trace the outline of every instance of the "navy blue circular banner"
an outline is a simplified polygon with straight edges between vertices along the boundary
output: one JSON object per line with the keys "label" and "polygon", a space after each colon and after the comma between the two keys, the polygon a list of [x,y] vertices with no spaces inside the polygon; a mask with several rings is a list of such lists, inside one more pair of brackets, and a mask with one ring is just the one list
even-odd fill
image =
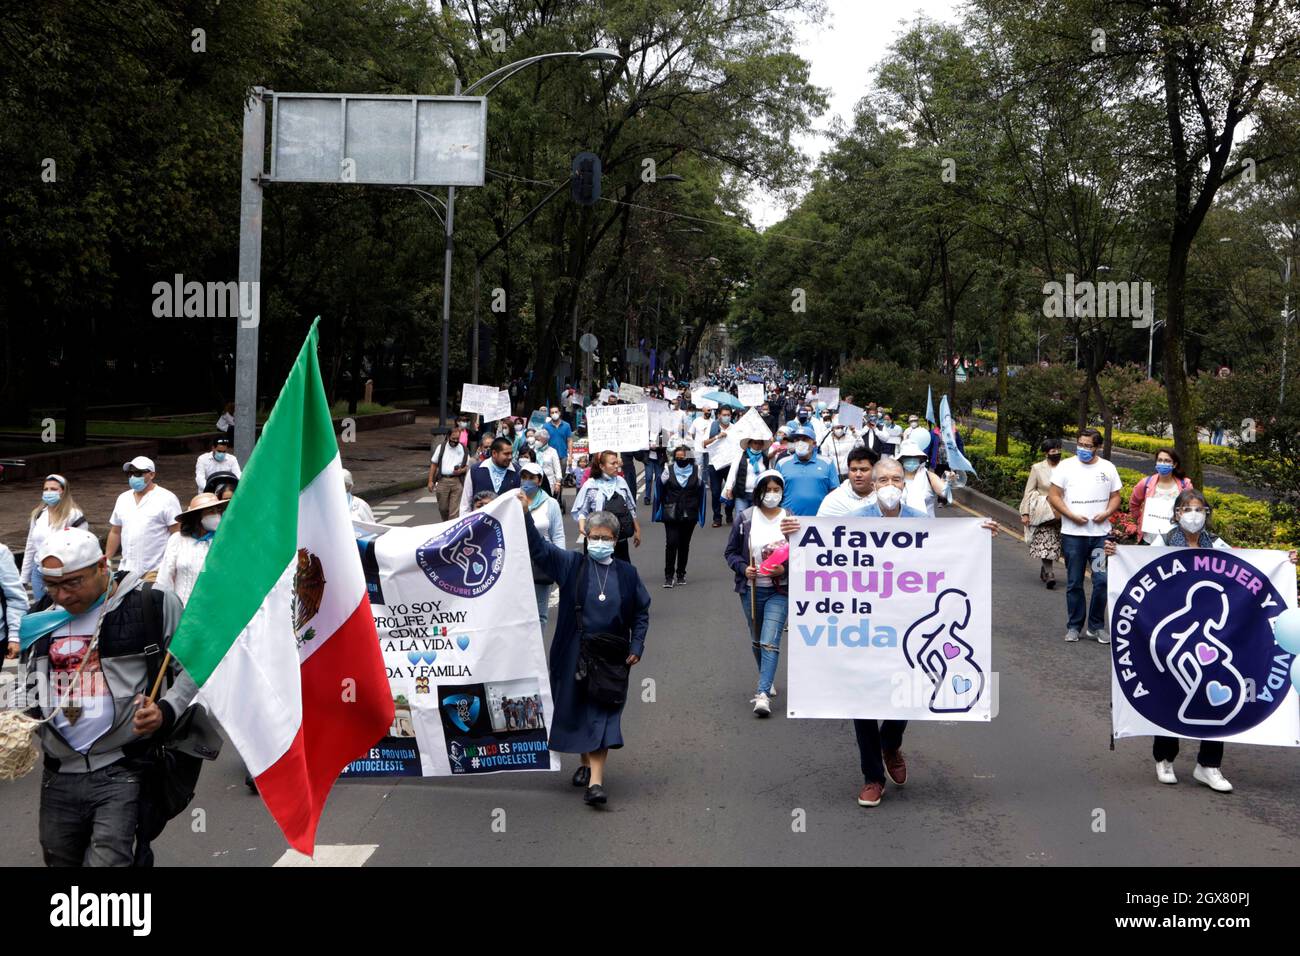
{"label": "navy blue circular banner", "polygon": [[1287,696],[1291,656],[1274,642],[1271,621],[1288,606],[1266,576],[1228,550],[1188,549],[1166,553],[1145,565],[1129,579],[1112,612],[1114,670],[1126,699],[1143,717],[1173,735],[1201,738],[1220,738],[1244,732],[1268,719]]}
{"label": "navy blue circular banner", "polygon": [[450,528],[421,545],[416,551],[417,564],[433,584],[446,592],[463,597],[475,597],[488,591],[500,576],[504,564],[505,552],[503,527],[496,519],[482,512],[476,512],[453,524]]}

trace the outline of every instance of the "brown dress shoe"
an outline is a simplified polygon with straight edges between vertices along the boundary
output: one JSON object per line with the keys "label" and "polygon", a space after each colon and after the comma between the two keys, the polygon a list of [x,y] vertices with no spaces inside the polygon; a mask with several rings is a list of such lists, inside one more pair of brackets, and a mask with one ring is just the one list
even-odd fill
{"label": "brown dress shoe", "polygon": [[882,798],[884,788],[882,783],[866,783],[858,795],[857,801],[859,806],[868,807],[873,807],[878,806]]}
{"label": "brown dress shoe", "polygon": [[889,780],[897,786],[903,786],[907,779],[907,768],[904,756],[900,750],[883,752],[883,760]]}

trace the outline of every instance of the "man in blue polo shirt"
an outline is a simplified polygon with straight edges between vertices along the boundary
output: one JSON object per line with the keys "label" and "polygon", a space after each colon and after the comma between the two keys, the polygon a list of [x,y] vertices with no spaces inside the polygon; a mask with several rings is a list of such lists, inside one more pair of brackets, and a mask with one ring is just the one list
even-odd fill
{"label": "man in blue polo shirt", "polygon": [[784,479],[784,496],[782,507],[792,515],[815,516],[823,499],[839,487],[839,479],[836,467],[832,462],[818,456],[812,428],[804,426],[793,431],[790,439],[794,453],[781,461],[777,469]]}
{"label": "man in blue polo shirt", "polygon": [[549,417],[543,426],[548,436],[548,444],[555,449],[559,458],[562,471],[567,467],[566,463],[568,458],[568,442],[573,430],[569,423],[561,419],[559,406],[551,406],[549,410]]}

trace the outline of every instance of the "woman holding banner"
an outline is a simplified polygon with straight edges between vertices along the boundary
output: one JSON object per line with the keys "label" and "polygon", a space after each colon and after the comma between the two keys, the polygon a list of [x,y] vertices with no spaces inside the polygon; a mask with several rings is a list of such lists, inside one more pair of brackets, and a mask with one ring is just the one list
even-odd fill
{"label": "woman holding banner", "polygon": [[[1169,547],[1205,548],[1228,549],[1232,547],[1208,530],[1208,520],[1212,510],[1202,492],[1189,487],[1178,494],[1173,507],[1174,527],[1152,540],[1141,543]],[[1231,792],[1233,788],[1220,771],[1224,747],[1221,740],[1201,739],[1193,778],[1218,792]],[[1153,756],[1156,762],[1156,776],[1159,783],[1172,785],[1178,782],[1173,770],[1173,762],[1179,752],[1178,737],[1154,736],[1153,741]],[[1104,546],[1106,556],[1113,556],[1116,549],[1115,541],[1108,539]],[[1297,552],[1293,550],[1287,555],[1293,566],[1297,561]]]}
{"label": "woman holding banner", "polygon": [[784,494],[784,479],[778,471],[768,470],[759,475],[754,488],[755,505],[741,512],[733,525],[724,556],[735,575],[735,591],[739,595],[748,628],[754,658],[759,671],[753,711],[756,716],[765,717],[771,714],[770,697],[775,695],[774,681],[779,661],[781,638],[788,612],[788,584],[785,561],[774,564],[766,560],[787,544],[780,524],[788,514],[781,506]]}
{"label": "woman holding banner", "polygon": [[557,624],[548,659],[554,710],[549,740],[552,751],[581,754],[581,765],[572,778],[573,785],[586,788],[583,801],[595,807],[607,803],[602,776],[610,748],[622,748],[621,720],[630,668],[640,660],[648,630],[650,597],[633,564],[614,558],[620,520],[605,510],[584,516],[588,546],[586,554],[560,549],[546,540],[533,522],[526,495],[520,494],[533,564],[560,586]]}

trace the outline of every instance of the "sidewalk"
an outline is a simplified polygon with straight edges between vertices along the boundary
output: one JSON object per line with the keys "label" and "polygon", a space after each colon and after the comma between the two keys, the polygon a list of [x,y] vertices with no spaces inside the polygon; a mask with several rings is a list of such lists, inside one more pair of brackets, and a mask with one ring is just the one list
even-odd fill
{"label": "sidewalk", "polygon": [[[354,493],[368,499],[395,493],[398,486],[423,487],[429,466],[430,429],[436,422],[436,417],[418,417],[413,424],[356,433],[356,442],[340,444],[343,466],[351,470],[354,478]],[[73,497],[85,512],[92,530],[103,542],[108,530],[108,521],[117,497],[127,489],[126,476],[119,465],[72,472],[67,475]],[[18,483],[0,483],[0,541],[12,550],[16,560],[21,560],[32,509],[39,505],[42,485],[38,480]],[[196,454],[158,456],[155,460],[157,471],[156,483],[176,494],[183,508],[196,493],[194,474]]]}

